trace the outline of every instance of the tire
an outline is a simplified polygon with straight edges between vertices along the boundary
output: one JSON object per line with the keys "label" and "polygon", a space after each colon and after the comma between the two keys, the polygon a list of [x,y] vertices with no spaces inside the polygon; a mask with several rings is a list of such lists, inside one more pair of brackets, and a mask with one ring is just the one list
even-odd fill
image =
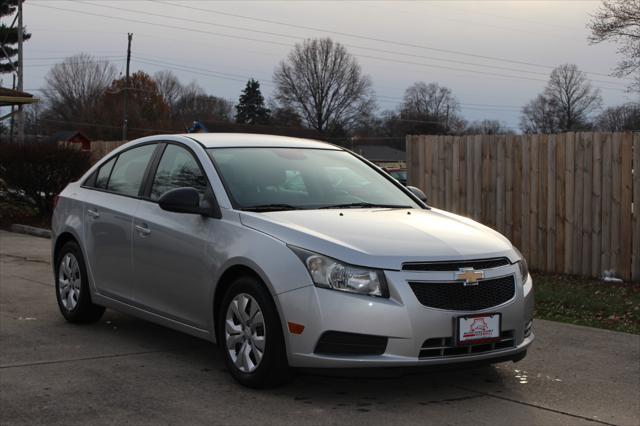
{"label": "tire", "polygon": [[87,323],[94,322],[100,319],[104,312],[105,308],[96,304],[92,303],[86,266],[80,247],[75,241],[68,241],[60,250],[56,260],[55,277],[55,286],[57,302],[61,313],[67,321],[74,323]]}
{"label": "tire", "polygon": [[277,386],[289,380],[291,375],[287,360],[285,340],[279,316],[274,302],[265,285],[255,277],[243,276],[234,281],[224,295],[217,319],[217,341],[228,369],[236,380],[243,385],[252,388],[265,388]]}

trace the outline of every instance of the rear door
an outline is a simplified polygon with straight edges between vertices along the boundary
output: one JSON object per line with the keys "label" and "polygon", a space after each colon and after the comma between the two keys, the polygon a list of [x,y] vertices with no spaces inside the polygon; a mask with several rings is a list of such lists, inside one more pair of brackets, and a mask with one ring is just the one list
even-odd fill
{"label": "rear door", "polygon": [[140,202],[140,191],[152,157],[157,144],[145,144],[122,152],[104,164],[97,172],[95,179],[86,192],[84,211],[84,222],[86,247],[90,269],[97,291],[104,295],[121,301],[130,302],[133,296],[132,241],[133,217]]}
{"label": "rear door", "polygon": [[161,209],[157,202],[161,195],[172,189],[180,187],[193,187],[199,191],[202,206],[213,196],[206,176],[193,152],[183,144],[167,143],[157,166],[157,170],[150,173],[151,180],[135,216],[133,254],[135,278],[135,301],[145,309],[196,327],[206,329],[211,313],[209,293],[212,285],[211,265],[213,260],[206,257],[206,249],[209,235],[216,220],[201,215],[170,212]]}

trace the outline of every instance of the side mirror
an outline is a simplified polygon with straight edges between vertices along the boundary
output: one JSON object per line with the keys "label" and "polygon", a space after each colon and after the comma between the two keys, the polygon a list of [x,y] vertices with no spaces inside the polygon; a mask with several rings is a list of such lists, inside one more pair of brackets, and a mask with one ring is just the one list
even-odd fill
{"label": "side mirror", "polygon": [[414,195],[418,198],[425,203],[427,202],[427,198],[423,191],[418,188],[414,186],[406,186],[407,189]]}
{"label": "side mirror", "polygon": [[214,208],[204,208],[200,206],[200,195],[197,190],[191,187],[182,187],[170,190],[163,194],[158,201],[159,206],[164,210],[172,212],[198,214],[209,216],[216,216],[214,213],[220,209]]}

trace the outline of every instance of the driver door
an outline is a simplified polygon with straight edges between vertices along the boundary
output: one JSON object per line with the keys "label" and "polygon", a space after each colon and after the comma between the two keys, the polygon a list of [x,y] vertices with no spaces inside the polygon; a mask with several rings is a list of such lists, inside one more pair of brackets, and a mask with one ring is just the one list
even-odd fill
{"label": "driver door", "polygon": [[133,265],[136,282],[134,292],[136,304],[144,309],[198,328],[206,329],[211,312],[209,294],[212,283],[210,261],[206,255],[206,248],[213,219],[197,214],[169,212],[161,209],[157,202],[161,195],[172,189],[180,187],[193,187],[201,193],[201,203],[206,202],[210,190],[206,176],[192,152],[184,146],[167,142],[152,179],[148,196],[140,202],[134,220],[133,251]]}

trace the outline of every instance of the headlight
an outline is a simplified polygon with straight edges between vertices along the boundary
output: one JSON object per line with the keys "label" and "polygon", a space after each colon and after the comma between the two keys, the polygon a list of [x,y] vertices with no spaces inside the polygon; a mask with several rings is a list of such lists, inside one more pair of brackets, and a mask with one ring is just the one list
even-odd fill
{"label": "headlight", "polygon": [[381,297],[389,297],[387,285],[382,271],[355,266],[344,263],[329,257],[295,247],[289,246],[292,251],[303,261],[311,277],[314,284],[318,287],[328,288],[341,291],[366,295]]}
{"label": "headlight", "polygon": [[528,266],[526,260],[520,251],[515,247],[513,247],[517,254],[519,255],[520,259],[517,263],[520,270],[521,276],[522,276],[523,284],[525,283],[529,275],[529,271]]}

